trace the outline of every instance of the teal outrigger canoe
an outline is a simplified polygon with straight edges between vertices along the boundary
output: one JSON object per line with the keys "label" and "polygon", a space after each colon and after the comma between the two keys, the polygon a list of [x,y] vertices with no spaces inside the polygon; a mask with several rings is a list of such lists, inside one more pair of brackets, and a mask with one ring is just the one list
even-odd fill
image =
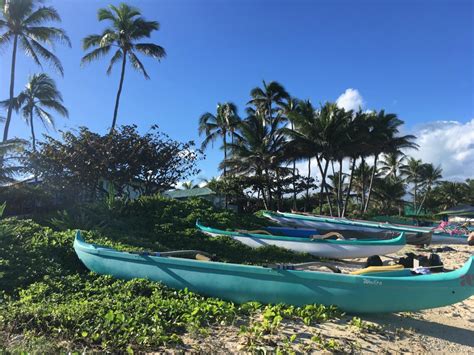
{"label": "teal outrigger canoe", "polygon": [[74,248],[79,258],[90,271],[123,279],[141,278],[161,282],[170,288],[185,289],[207,296],[215,297],[239,303],[250,301],[275,304],[282,303],[298,306],[317,303],[327,305],[335,305],[344,311],[358,313],[368,313],[413,311],[444,306],[465,300],[474,294],[474,257],[470,258],[466,264],[459,269],[450,272],[425,275],[412,275],[410,269],[355,275],[314,271],[305,271],[195,260],[165,256],[167,253],[128,253],[85,242],[78,231],[74,243]]}

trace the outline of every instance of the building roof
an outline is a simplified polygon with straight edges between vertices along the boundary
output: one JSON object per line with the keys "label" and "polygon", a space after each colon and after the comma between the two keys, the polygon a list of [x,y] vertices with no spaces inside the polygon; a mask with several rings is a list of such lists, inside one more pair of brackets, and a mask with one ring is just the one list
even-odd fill
{"label": "building roof", "polygon": [[215,195],[215,192],[209,188],[205,187],[201,187],[203,188],[195,188],[183,190],[173,190],[164,192],[163,195],[170,198],[179,199],[195,197],[201,197],[206,196]]}

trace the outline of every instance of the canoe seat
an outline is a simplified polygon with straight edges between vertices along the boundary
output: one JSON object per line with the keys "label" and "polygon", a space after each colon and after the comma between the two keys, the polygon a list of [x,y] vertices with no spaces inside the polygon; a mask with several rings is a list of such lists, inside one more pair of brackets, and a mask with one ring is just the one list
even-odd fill
{"label": "canoe seat", "polygon": [[386,272],[391,271],[395,271],[404,269],[403,265],[397,264],[396,265],[380,266],[372,266],[362,269],[350,272],[351,275],[361,275],[371,273]]}
{"label": "canoe seat", "polygon": [[314,235],[310,236],[310,239],[315,240],[320,240],[329,239],[333,237],[337,237],[334,239],[339,239],[343,240],[345,239],[343,235],[337,232],[329,232],[323,235]]}

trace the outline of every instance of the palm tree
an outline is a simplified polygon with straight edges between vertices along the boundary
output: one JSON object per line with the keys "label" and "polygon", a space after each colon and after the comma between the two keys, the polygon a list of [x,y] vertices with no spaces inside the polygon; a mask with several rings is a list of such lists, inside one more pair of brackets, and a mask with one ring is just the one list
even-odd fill
{"label": "palm tree", "polygon": [[36,152],[36,140],[34,126],[34,116],[40,119],[45,127],[50,126],[54,127],[54,118],[47,110],[51,109],[64,117],[68,117],[68,111],[63,105],[62,95],[57,88],[55,82],[45,73],[35,74],[29,78],[29,81],[22,92],[14,99],[14,106],[17,111],[21,109],[23,117],[31,129],[33,152]]}
{"label": "palm tree", "polygon": [[266,123],[271,124],[274,119],[274,114],[281,118],[281,110],[284,105],[286,100],[290,99],[290,95],[280,83],[273,81],[267,84],[264,80],[263,83],[263,88],[257,87],[251,90],[250,94],[252,99],[247,103],[255,107],[254,115],[259,114],[255,117],[263,117]]}
{"label": "palm tree", "polygon": [[[294,131],[294,123],[291,117],[299,113],[299,100],[295,98],[290,97],[282,104],[282,113],[286,120],[290,122],[291,131]],[[293,210],[297,210],[297,202],[296,179],[296,159],[293,159],[292,164],[293,165],[292,170],[292,177],[293,199]]]}
{"label": "palm tree", "polygon": [[[344,155],[350,158],[352,162],[349,183],[347,188],[345,201],[343,205],[341,216],[344,217],[347,210],[348,205],[353,183],[356,164],[358,158],[366,155],[370,148],[370,144],[368,143],[369,133],[369,115],[359,110],[353,116],[347,126],[347,134],[348,138],[344,147]],[[341,169],[342,163],[340,167]]]}
{"label": "palm tree", "polygon": [[26,141],[19,139],[11,139],[4,142],[0,142],[0,156],[2,157],[1,161],[0,170],[0,184],[2,184],[14,181],[14,176],[20,172],[25,168],[17,163],[22,160],[18,158],[20,158],[20,153],[24,150],[24,146],[28,143]]}
{"label": "palm tree", "polygon": [[419,185],[422,181],[422,174],[423,164],[421,160],[410,157],[405,165],[401,167],[401,171],[406,177],[406,181],[413,184],[413,210],[417,212],[417,196]]}
{"label": "palm tree", "polygon": [[469,193],[469,184],[462,182],[442,181],[435,189],[437,194],[439,195],[439,200],[442,201],[441,206],[441,210],[444,210],[450,208],[459,204],[467,202],[467,200]]}
{"label": "palm tree", "polygon": [[[217,107],[217,111],[215,115],[209,112],[204,113],[199,119],[199,133],[200,135],[204,133],[206,137],[202,143],[201,148],[206,149],[209,143],[213,142],[219,137],[223,138],[224,162],[228,156],[228,144],[227,139],[229,134],[231,136],[232,144],[236,135],[235,131],[241,120],[240,119],[237,112],[237,108],[235,104],[230,102],[222,103],[218,103]],[[226,175],[227,170],[224,164],[224,178]]]}
{"label": "palm tree", "polygon": [[122,3],[117,7],[111,4],[108,8],[102,8],[98,10],[98,21],[104,21],[106,20],[111,22],[111,26],[106,28],[101,34],[89,35],[83,39],[83,50],[94,49],[82,57],[82,64],[86,64],[108,54],[113,48],[115,51],[108,66],[107,73],[109,75],[115,63],[121,60],[121,73],[118,91],[117,92],[111,129],[109,133],[113,133],[115,129],[120,98],[122,90],[127,60],[128,57],[134,69],[143,74],[146,79],[150,79],[144,66],[137,56],[137,52],[153,58],[159,60],[165,57],[166,53],[164,48],[153,43],[136,43],[136,41],[146,38],[150,38],[153,31],[159,30],[159,23],[155,21],[147,21],[141,16],[141,12],[137,9],[126,4]]}
{"label": "palm tree", "polygon": [[406,159],[406,155],[399,151],[394,151],[383,155],[381,162],[380,172],[382,172],[386,177],[397,178],[398,174]]}
{"label": "palm tree", "polygon": [[401,215],[403,204],[403,197],[405,194],[405,190],[404,186],[403,181],[400,177],[386,177],[382,178],[376,178],[374,184],[374,195],[375,199],[380,203],[382,211],[385,213],[391,213],[392,207],[397,207],[399,215]]}
{"label": "palm tree", "polygon": [[258,116],[250,116],[239,124],[239,132],[240,136],[239,140],[231,145],[233,155],[222,162],[220,167],[229,167],[233,173],[254,177],[255,184],[258,190],[262,195],[264,203],[266,209],[272,208],[272,190],[274,173],[279,169],[282,162],[286,159],[285,154],[285,146],[286,138],[282,130],[278,128],[278,123],[275,119],[271,124],[266,124],[264,118]]}
{"label": "palm tree", "polygon": [[293,161],[307,159],[308,161],[308,174],[306,188],[306,199],[304,207],[305,211],[308,209],[311,174],[311,159],[315,157],[320,151],[319,140],[319,128],[318,117],[312,104],[309,100],[299,101],[296,108],[287,115],[291,123],[291,128],[284,128],[283,132],[290,138],[286,144],[287,155],[291,156],[295,160]]}
{"label": "palm tree", "polygon": [[398,118],[396,114],[384,113],[386,111],[382,110],[372,116],[372,128],[370,137],[372,145],[371,151],[374,158],[374,164],[372,170],[367,199],[365,204],[364,211],[365,213],[367,211],[369,204],[372,190],[373,180],[377,171],[377,163],[378,159],[382,153],[386,153],[398,151],[404,148],[411,148],[415,149],[418,146],[413,142],[416,137],[412,135],[398,136],[399,128],[404,122]]}
{"label": "palm tree", "polygon": [[432,164],[428,163],[422,165],[420,178],[422,187],[424,190],[423,194],[423,198],[418,208],[417,213],[418,214],[420,213],[425,202],[425,201],[432,189],[439,181],[442,177],[442,171],[441,167],[434,167]]}
{"label": "palm tree", "polygon": [[70,41],[64,30],[59,28],[45,26],[44,24],[50,21],[62,21],[59,15],[53,7],[39,6],[41,0],[0,0],[1,11],[0,28],[7,31],[0,35],[0,46],[9,43],[13,41],[12,57],[10,75],[9,102],[3,137],[4,142],[8,139],[8,135],[13,109],[16,57],[19,45],[25,54],[33,59],[35,63],[41,67],[41,63],[40,58],[48,62],[63,76],[63,68],[59,59],[49,50],[43,44],[47,44],[52,46],[55,41],[63,42],[70,46]]}
{"label": "palm tree", "polygon": [[[320,213],[322,213],[322,201],[323,189],[328,193],[328,188],[326,185],[326,177],[329,165],[329,163],[335,160],[340,162],[344,157],[343,153],[344,147],[347,141],[347,124],[350,119],[352,112],[348,112],[333,103],[325,103],[318,112],[316,110],[319,134],[319,141],[321,154],[315,157],[322,177],[320,193]],[[325,164],[324,169],[322,166],[322,160],[325,160]],[[329,200],[330,209],[331,211],[331,205]],[[342,189],[338,185],[339,190]],[[337,180],[341,182],[343,180]],[[340,169],[342,164],[341,162]]]}

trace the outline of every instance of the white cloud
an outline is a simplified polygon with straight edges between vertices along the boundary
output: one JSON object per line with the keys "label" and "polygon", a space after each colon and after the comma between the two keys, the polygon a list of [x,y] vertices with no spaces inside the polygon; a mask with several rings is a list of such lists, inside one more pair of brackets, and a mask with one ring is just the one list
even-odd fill
{"label": "white cloud", "polygon": [[443,179],[450,180],[461,180],[474,177],[474,119],[465,123],[454,121],[436,121],[425,124],[414,132],[417,137],[416,143],[420,146],[416,152],[412,150],[407,153],[414,157],[433,164],[436,166],[440,165],[443,170]]}
{"label": "white cloud", "polygon": [[340,95],[336,101],[336,102],[338,106],[347,110],[358,110],[359,108],[363,108],[365,105],[364,99],[358,90],[351,88],[347,88],[344,93]]}

